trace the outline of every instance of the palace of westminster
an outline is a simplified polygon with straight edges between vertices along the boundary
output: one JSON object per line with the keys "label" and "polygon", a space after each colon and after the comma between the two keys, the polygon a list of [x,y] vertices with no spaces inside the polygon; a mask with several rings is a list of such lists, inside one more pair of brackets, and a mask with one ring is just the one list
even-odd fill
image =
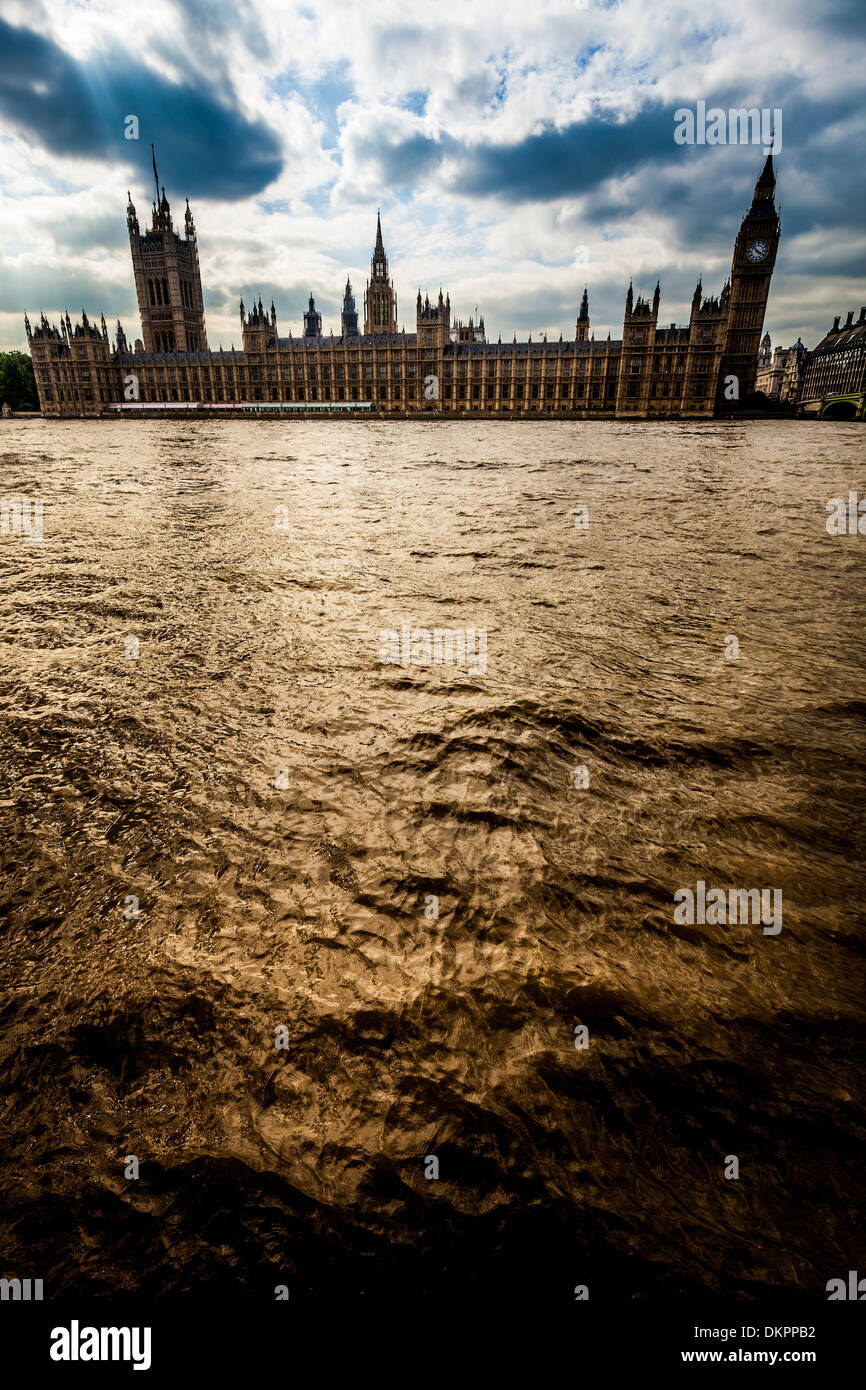
{"label": "palace of westminster", "polygon": [[398,332],[396,298],[378,220],[362,329],[349,281],[343,299],[340,336],[325,335],[311,295],[302,336],[280,336],[274,304],[240,307],[243,350],[208,349],[195,225],[187,201],[183,236],[174,226],[169,203],[157,180],[151,227],[141,232],[135,208],[129,200],[127,219],[142,333],[131,348],[118,321],[113,345],[103,317],[99,328],[84,315],[74,327],[66,313],[57,329],[43,316],[35,328],[24,318],[43,415],[104,415],[128,404],[143,411],[185,402],[215,413],[259,405],[262,410],[362,410],[402,414],[454,412],[533,416],[544,413],[635,418],[706,417],[729,410],[754,389],[763,321],[779,237],[772,154],[767,159],[735,242],[731,274],[718,297],[705,297],[698,281],[687,326],[659,325],[660,286],[649,301],[628,289],[621,339],[596,340],[590,332],[588,295],[585,289],[572,341],[487,342],[483,321],[452,322],[449,296],[417,298],[415,333]]}

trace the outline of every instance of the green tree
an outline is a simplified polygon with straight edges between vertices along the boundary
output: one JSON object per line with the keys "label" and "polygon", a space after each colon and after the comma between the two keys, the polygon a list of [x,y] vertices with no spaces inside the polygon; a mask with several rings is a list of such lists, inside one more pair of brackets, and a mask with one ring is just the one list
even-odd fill
{"label": "green tree", "polygon": [[0,406],[7,403],[13,411],[39,411],[39,404],[32,362],[29,354],[16,350],[0,353]]}

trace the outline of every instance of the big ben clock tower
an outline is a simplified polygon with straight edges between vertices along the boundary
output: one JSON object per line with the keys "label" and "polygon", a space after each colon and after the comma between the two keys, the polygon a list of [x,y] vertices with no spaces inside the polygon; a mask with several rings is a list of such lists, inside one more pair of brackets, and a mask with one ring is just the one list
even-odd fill
{"label": "big ben clock tower", "polygon": [[743,401],[754,389],[759,348],[770,284],[779,240],[780,224],[774,201],[775,177],[771,152],[756,185],[753,202],[741,225],[735,244],[732,267],[727,331],[718,387],[717,406],[730,409],[730,396],[725,393],[725,380],[732,376],[737,377],[739,401]]}

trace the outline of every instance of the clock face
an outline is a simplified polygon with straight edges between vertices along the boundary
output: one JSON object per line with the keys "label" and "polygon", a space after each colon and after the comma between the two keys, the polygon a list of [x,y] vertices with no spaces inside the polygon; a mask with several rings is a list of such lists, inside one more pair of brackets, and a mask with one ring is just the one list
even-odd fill
{"label": "clock face", "polygon": [[747,252],[747,259],[753,263],[757,263],[763,260],[768,253],[768,244],[763,240],[757,240],[749,245]]}

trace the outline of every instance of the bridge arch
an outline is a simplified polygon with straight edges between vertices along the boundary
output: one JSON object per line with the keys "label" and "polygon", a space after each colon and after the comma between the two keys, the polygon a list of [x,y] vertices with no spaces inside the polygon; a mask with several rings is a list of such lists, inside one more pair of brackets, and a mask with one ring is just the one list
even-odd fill
{"label": "bridge arch", "polygon": [[862,418],[863,412],[864,397],[856,394],[827,397],[823,402],[819,414],[820,419],[847,420]]}

